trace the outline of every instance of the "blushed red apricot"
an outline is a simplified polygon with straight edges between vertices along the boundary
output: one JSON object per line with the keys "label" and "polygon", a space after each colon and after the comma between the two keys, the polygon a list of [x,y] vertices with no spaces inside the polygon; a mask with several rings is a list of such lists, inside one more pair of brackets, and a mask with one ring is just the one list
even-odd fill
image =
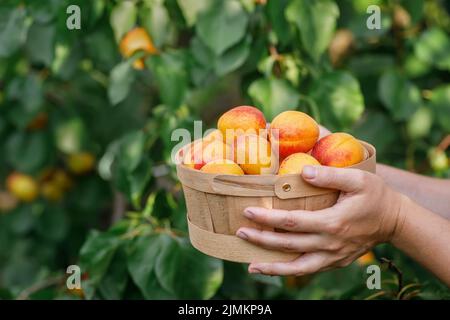
{"label": "blushed red apricot", "polygon": [[358,163],[365,159],[365,150],[361,143],[351,135],[346,133],[341,133],[333,133],[320,139],[314,147],[311,153],[311,155],[319,161],[323,165],[337,167],[347,167]]}

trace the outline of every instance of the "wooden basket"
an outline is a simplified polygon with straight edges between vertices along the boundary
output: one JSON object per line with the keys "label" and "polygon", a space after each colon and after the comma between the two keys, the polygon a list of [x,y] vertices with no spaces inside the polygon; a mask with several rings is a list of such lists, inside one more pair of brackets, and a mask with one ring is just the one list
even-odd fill
{"label": "wooden basket", "polygon": [[[182,165],[177,165],[177,175],[182,184],[187,206],[189,234],[192,245],[201,252],[211,256],[226,260],[245,263],[256,262],[281,262],[290,261],[298,257],[299,253],[290,253],[271,250],[256,246],[235,236],[236,231],[243,226],[267,230],[271,229],[252,222],[243,216],[243,210],[250,206],[290,210],[298,209],[309,210],[318,210],[329,207],[335,204],[339,195],[339,191],[314,187],[304,181],[300,176],[295,174],[279,176],[275,175],[249,175],[241,176],[210,174],[188,168]],[[376,151],[373,146],[365,142],[361,141],[368,153],[365,160],[351,167],[375,173],[376,159]]]}

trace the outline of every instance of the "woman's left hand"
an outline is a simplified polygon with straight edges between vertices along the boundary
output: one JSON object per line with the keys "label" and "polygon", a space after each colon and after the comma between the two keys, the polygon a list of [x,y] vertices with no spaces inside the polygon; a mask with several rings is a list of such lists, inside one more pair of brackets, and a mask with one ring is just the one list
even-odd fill
{"label": "woman's left hand", "polygon": [[291,211],[248,207],[243,214],[249,219],[264,225],[289,231],[285,233],[280,232],[264,231],[248,228],[240,228],[237,232],[237,236],[250,242],[270,249],[302,253],[297,259],[291,262],[275,263],[252,263],[249,267],[249,272],[273,275],[303,275],[348,265],[375,245],[382,242],[388,242],[401,226],[404,219],[401,215],[401,207],[403,196],[391,189],[376,175],[356,169],[345,169],[320,166],[305,166],[302,175],[305,181],[315,186],[340,190],[340,195],[336,204],[329,208],[317,211],[295,210]]}

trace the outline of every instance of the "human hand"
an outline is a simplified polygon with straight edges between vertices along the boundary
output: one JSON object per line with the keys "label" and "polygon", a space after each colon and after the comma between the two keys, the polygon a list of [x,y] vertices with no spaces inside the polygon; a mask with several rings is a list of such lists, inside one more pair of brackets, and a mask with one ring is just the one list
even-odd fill
{"label": "human hand", "polygon": [[252,263],[249,267],[249,273],[260,273],[272,275],[303,275],[322,271],[333,268],[346,266],[378,243],[390,241],[402,224],[404,219],[400,210],[403,199],[402,195],[392,190],[377,175],[356,169],[346,169],[321,166],[305,166],[302,175],[305,181],[315,186],[340,190],[340,195],[336,204],[329,208],[316,211],[297,210],[289,211],[252,207],[246,208],[244,215],[249,219],[264,225],[285,230],[291,232],[286,233],[258,230],[246,227],[240,228],[237,232],[237,236],[260,246],[283,251],[303,253],[300,257],[291,262],[275,263]]}

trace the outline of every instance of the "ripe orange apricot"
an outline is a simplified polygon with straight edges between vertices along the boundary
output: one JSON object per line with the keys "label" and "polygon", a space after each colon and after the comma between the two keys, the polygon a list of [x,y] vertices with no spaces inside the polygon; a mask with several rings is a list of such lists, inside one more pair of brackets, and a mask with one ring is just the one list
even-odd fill
{"label": "ripe orange apricot", "polygon": [[311,153],[311,155],[319,161],[323,165],[337,167],[347,167],[358,163],[365,159],[365,150],[361,143],[350,134],[337,132],[339,133],[333,133],[320,139],[314,147]]}
{"label": "ripe orange apricot", "polygon": [[270,138],[274,150],[278,150],[280,159],[284,159],[291,154],[301,152],[305,153],[312,149],[319,136],[319,127],[315,120],[305,113],[297,111],[284,111],[274,118],[270,126]]}
{"label": "ripe orange apricot", "polygon": [[41,193],[44,198],[51,201],[58,201],[62,199],[64,190],[56,183],[53,181],[45,181],[41,186]]}
{"label": "ripe orange apricot", "polygon": [[357,261],[358,265],[363,266],[364,266],[375,263],[376,261],[376,259],[374,253],[371,251],[370,251],[365,254],[357,259]]}
{"label": "ripe orange apricot", "polygon": [[212,131],[207,135],[203,138],[203,141],[208,142],[208,143],[213,141],[216,140],[220,141],[224,141],[223,136],[221,131],[217,129],[215,129]]}
{"label": "ripe orange apricot", "polygon": [[301,174],[302,170],[305,165],[320,165],[320,163],[313,157],[305,153],[294,153],[284,159],[279,168],[278,175],[291,174]]}
{"label": "ripe orange apricot", "polygon": [[239,165],[237,165],[234,161],[227,159],[217,159],[219,160],[214,160],[204,165],[200,170],[201,171],[207,173],[227,174],[238,175],[244,175],[244,172]]}
{"label": "ripe orange apricot", "polygon": [[[226,112],[219,118],[217,126],[220,131],[222,132],[224,140],[225,141],[231,144],[236,136],[246,133],[259,134],[261,130],[265,130],[266,126],[266,121],[263,113],[258,109],[254,107],[250,106],[238,106]],[[228,136],[226,135],[228,130]]]}
{"label": "ripe orange apricot", "polygon": [[270,142],[265,138],[255,134],[244,134],[237,137],[234,146],[234,160],[243,170],[247,174],[267,174],[272,173],[276,170],[272,169],[275,165],[274,156],[271,147]]}
{"label": "ripe orange apricot", "polygon": [[[137,27],[127,32],[120,42],[119,47],[121,54],[125,57],[129,57],[133,55],[137,51],[143,51],[147,54],[153,55],[158,53],[158,50],[154,46],[152,41],[149,35],[145,29],[141,27]],[[144,58],[140,58],[135,61],[133,65],[136,69],[144,69]]]}
{"label": "ripe orange apricot", "polygon": [[67,159],[67,164],[68,168],[72,173],[81,175],[86,173],[90,171],[94,168],[95,164],[95,159],[93,155],[91,153],[87,152],[78,152],[80,153],[75,153],[70,155]]}
{"label": "ripe orange apricot", "polygon": [[52,181],[59,187],[65,191],[66,190],[70,189],[72,186],[72,180],[70,177],[64,170],[60,169],[56,169],[53,174],[52,177]]}
{"label": "ripe orange apricot", "polygon": [[25,202],[30,202],[36,199],[38,195],[39,191],[38,185],[34,178],[28,175],[16,172],[9,175],[6,182],[7,187],[8,191],[12,194],[18,199]]}
{"label": "ripe orange apricot", "polygon": [[207,163],[214,160],[225,159],[233,160],[232,153],[232,148],[228,145],[223,142],[218,140],[214,140],[204,141],[202,138],[193,142],[190,147],[186,149],[186,153],[183,159],[183,164],[193,169],[199,170]]}

